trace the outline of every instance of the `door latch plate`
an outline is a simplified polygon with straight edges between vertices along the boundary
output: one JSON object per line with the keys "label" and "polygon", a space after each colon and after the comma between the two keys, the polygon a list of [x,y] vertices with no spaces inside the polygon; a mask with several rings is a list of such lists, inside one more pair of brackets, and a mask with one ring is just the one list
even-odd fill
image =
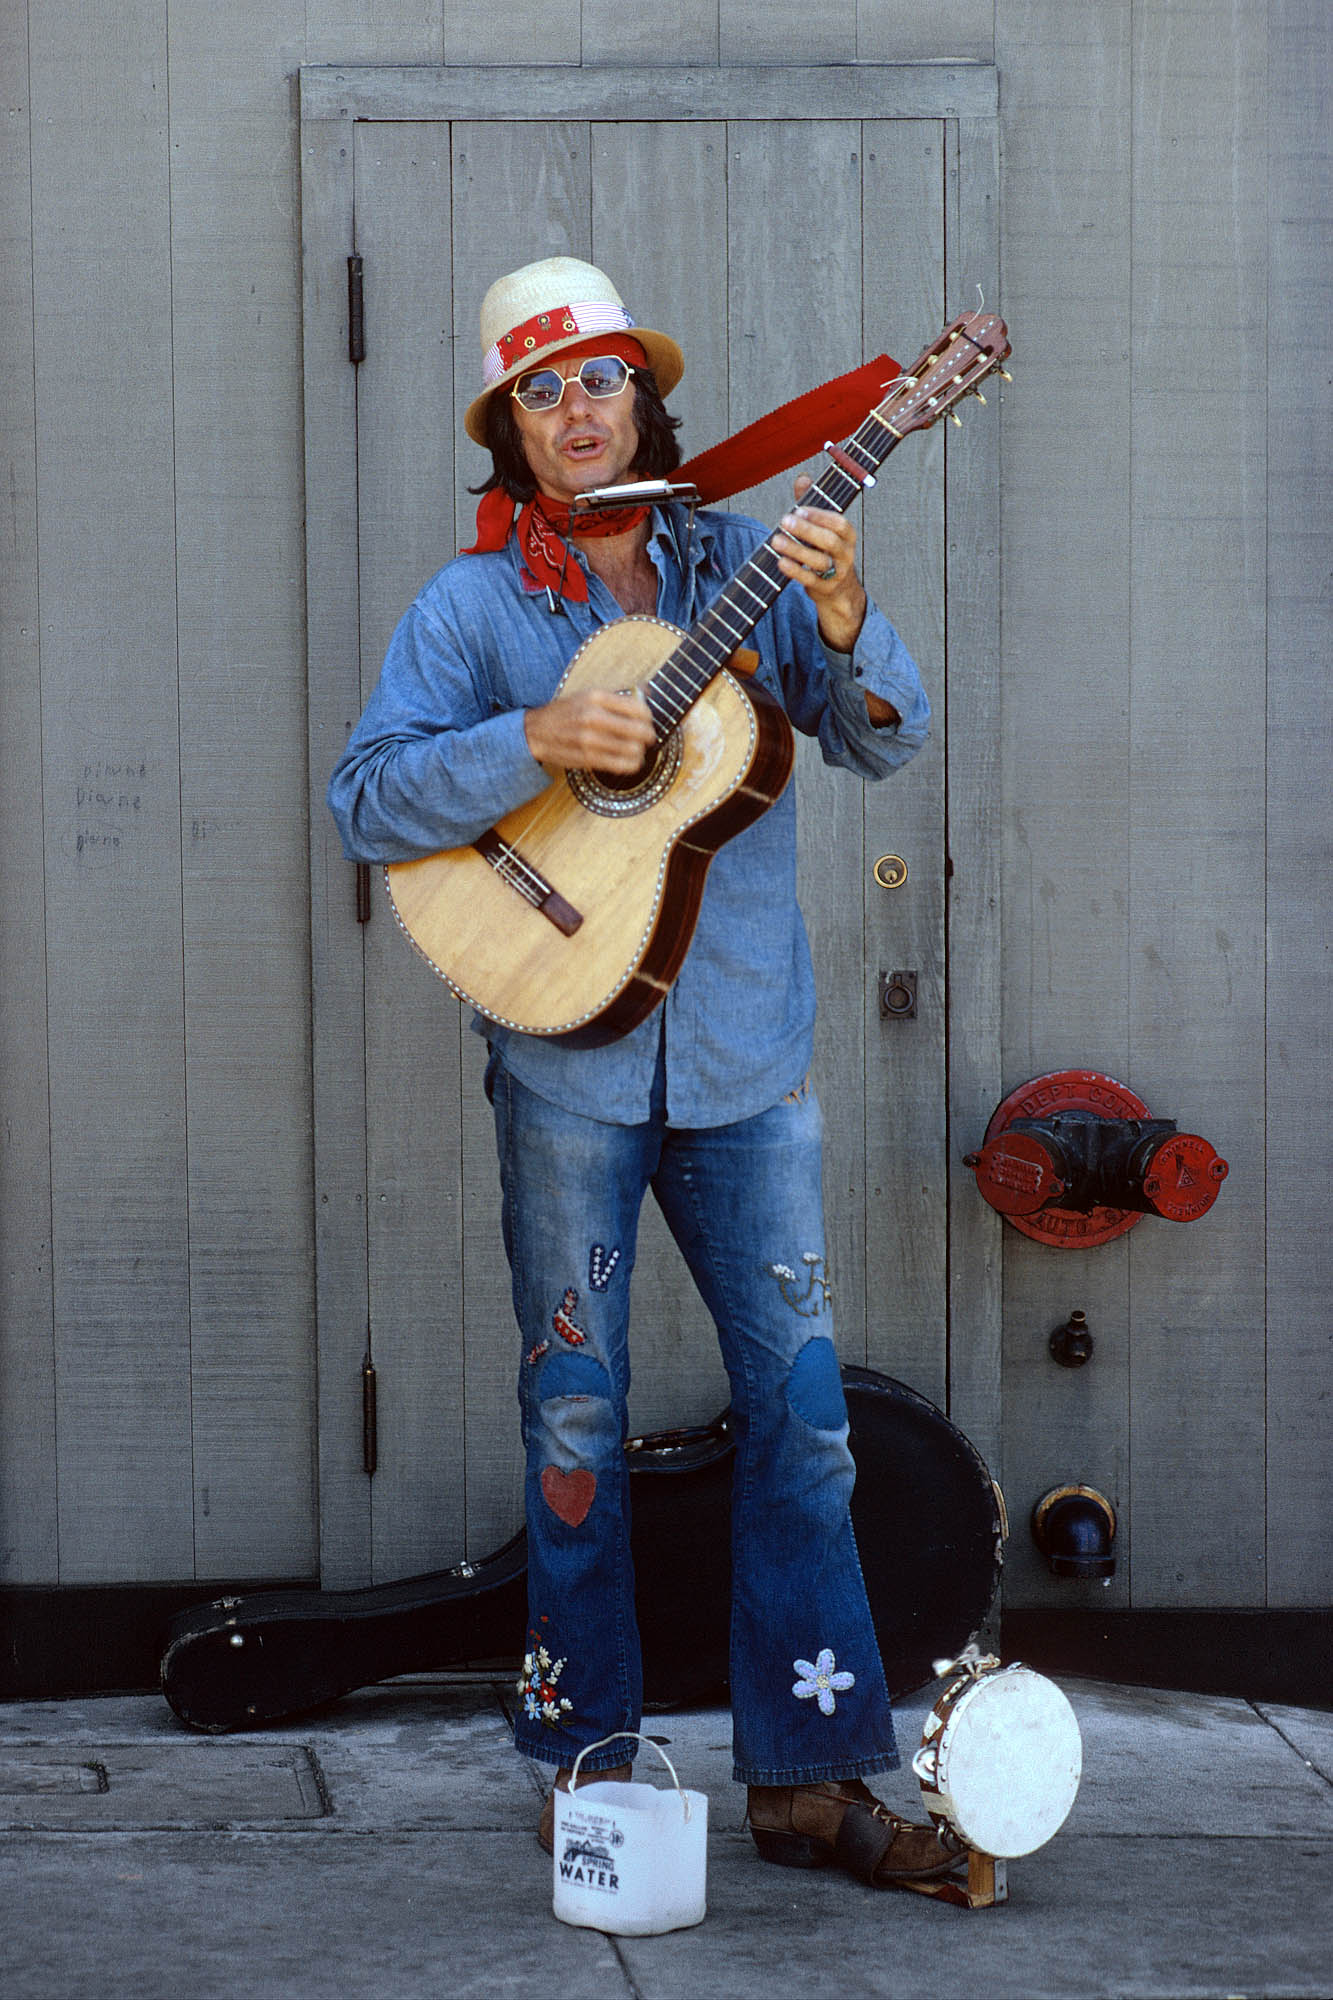
{"label": "door latch plate", "polygon": [[879,997],[880,1014],[884,1017],[898,1019],[914,1019],[917,1012],[917,972],[913,970],[898,970],[881,975]]}

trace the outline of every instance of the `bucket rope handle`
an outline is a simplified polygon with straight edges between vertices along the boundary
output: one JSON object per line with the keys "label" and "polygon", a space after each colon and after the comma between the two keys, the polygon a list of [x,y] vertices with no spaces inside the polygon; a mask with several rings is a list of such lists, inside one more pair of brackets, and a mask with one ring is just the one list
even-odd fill
{"label": "bucket rope handle", "polygon": [[[643,1744],[650,1745],[662,1759],[671,1777],[682,1803],[684,1819],[688,1821],[692,1813],[688,1795],[682,1787],[674,1766],[662,1746],[653,1739],[637,1731],[619,1731],[584,1747],[577,1755],[571,1772],[569,1791],[571,1795],[576,1791],[580,1765],[584,1756],[591,1751],[604,1747],[623,1737],[631,1737]],[[599,1774],[595,1774],[587,1782],[595,1782]]]}

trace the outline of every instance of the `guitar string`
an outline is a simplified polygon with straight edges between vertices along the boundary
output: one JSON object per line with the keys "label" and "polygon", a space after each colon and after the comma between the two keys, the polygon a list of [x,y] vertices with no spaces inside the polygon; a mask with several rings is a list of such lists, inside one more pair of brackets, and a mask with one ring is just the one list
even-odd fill
{"label": "guitar string", "polygon": [[482,856],[498,875],[535,907],[540,907],[554,887],[527,861],[520,850],[497,835],[497,848],[492,852],[478,848]]}
{"label": "guitar string", "polygon": [[[766,540],[730,581],[681,644],[652,678],[666,687],[674,671],[678,677],[683,666],[691,672],[684,684],[687,698],[672,721],[678,721],[720,667],[751,632],[784,588],[787,579],[765,573],[762,560],[777,560],[771,540]],[[861,490],[860,484],[831,464],[803,497],[802,504],[823,501],[842,514]],[[689,657],[691,650],[698,651],[703,640],[716,641],[711,628],[720,624],[727,638],[716,661],[705,652],[699,667]],[[751,589],[745,578],[748,571],[756,571],[768,587],[767,596]],[[846,493],[826,493],[822,482],[832,474],[842,478]],[[752,616],[734,601],[736,592],[742,592],[761,608]],[[741,631],[732,631],[725,614],[735,611],[742,619]],[[697,688],[690,685],[703,669]]]}

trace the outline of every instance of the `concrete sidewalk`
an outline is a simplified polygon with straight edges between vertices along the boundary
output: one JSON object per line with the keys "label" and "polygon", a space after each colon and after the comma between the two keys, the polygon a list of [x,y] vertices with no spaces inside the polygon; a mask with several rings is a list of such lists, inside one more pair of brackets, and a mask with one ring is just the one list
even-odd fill
{"label": "concrete sidewalk", "polygon": [[[212,1996],[376,1996],[376,2000],[568,1995],[570,2000],[772,2000],[775,1995],[1001,2000],[1215,1999],[1328,2000],[1333,1988],[1333,1713],[1065,1680],[1085,1737],[1084,1785],[1066,1827],[1037,1854],[1009,1863],[1009,1903],[971,1912],[900,1892],[874,1891],[832,1871],[800,1874],[763,1865],[742,1826],[743,1792],[730,1781],[729,1716],[716,1709],[649,1718],[688,1784],[710,1795],[709,1916],[700,1928],[649,1939],[616,1939],[564,1926],[551,1916],[551,1865],[534,1841],[539,1779],[508,1747],[506,1685],[449,1677],[369,1689],[292,1728],[216,1739],[193,1736],[152,1696],[0,1706],[0,1989],[8,2000],[212,2000]],[[923,1690],[898,1708],[905,1767],[934,1690]],[[905,1769],[876,1783],[894,1808],[921,1817],[915,1781]]]}

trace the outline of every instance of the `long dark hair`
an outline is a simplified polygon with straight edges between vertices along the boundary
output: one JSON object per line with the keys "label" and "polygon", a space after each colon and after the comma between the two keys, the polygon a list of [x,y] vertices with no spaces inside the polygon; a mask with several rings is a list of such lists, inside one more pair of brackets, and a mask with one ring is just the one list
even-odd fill
{"label": "long dark hair", "polygon": [[[680,466],[682,454],[674,434],[681,420],[667,412],[651,369],[633,368],[634,419],[640,443],[631,471],[642,478],[666,478]],[[485,421],[486,444],[492,456],[493,472],[483,483],[468,490],[479,495],[500,487],[516,502],[526,503],[538,490],[523,449],[522,438],[513,414],[511,397],[502,391],[489,398]]]}

